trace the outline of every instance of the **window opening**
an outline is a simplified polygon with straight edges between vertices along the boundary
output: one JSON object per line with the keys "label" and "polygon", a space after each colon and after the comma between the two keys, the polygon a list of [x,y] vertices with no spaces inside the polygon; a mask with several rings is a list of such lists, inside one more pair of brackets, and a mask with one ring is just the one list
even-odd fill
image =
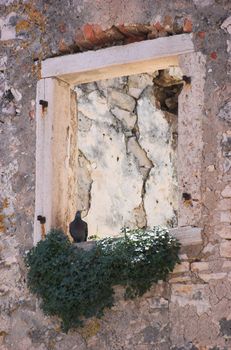
{"label": "window opening", "polygon": [[160,225],[171,227],[177,227],[178,194],[177,173],[177,129],[178,97],[183,85],[183,76],[179,67],[171,67],[170,69],[160,70],[153,73],[145,73],[81,84],[76,87],[77,97],[78,130],[77,141],[78,146],[77,195],[77,206],[88,225],[89,235],[96,235],[100,237],[118,235],[122,226],[145,228]]}

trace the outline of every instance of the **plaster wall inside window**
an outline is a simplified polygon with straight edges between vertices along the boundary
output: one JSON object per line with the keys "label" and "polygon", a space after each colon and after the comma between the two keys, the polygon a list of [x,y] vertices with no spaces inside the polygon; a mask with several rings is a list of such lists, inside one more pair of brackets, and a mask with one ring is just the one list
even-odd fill
{"label": "plaster wall inside window", "polygon": [[169,70],[158,71],[151,74],[141,74],[83,84],[76,86],[77,97],[78,123],[78,175],[78,209],[83,211],[83,217],[88,223],[89,235],[96,235],[100,237],[118,235],[122,226],[137,227],[150,227],[154,225],[177,226],[178,193],[177,188],[177,124],[178,96],[183,85],[181,71],[176,67]]}

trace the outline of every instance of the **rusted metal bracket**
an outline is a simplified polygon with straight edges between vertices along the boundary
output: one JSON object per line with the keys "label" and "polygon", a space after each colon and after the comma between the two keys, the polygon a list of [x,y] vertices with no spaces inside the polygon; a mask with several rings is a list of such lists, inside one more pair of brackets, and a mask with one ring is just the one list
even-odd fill
{"label": "rusted metal bracket", "polygon": [[45,239],[46,232],[45,225],[46,221],[46,217],[41,215],[39,215],[38,214],[37,219],[40,223],[41,225],[41,238],[44,239]]}
{"label": "rusted metal bracket", "polygon": [[39,103],[42,107],[42,116],[44,116],[47,110],[48,106],[48,101],[44,100],[39,100]]}

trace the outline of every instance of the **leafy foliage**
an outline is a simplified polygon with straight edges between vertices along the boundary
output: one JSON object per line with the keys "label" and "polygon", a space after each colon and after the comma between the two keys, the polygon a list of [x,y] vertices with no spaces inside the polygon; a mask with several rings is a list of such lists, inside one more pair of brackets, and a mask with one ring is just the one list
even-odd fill
{"label": "leafy foliage", "polygon": [[102,316],[104,308],[113,306],[113,286],[120,284],[125,287],[125,299],[143,295],[157,280],[165,280],[167,276],[174,268],[175,264],[179,262],[178,256],[180,245],[176,239],[169,235],[168,230],[155,226],[152,230],[135,230],[123,229],[124,236],[119,238],[107,238],[96,242],[93,248],[88,251],[75,248],[61,230],[51,230],[45,240],[41,241],[29,251],[26,257],[26,263],[28,267],[28,285],[32,293],[36,294],[42,301],[41,305],[44,312],[49,315],[58,315],[61,319],[64,331],[82,324],[84,319],[94,316],[98,317]]}

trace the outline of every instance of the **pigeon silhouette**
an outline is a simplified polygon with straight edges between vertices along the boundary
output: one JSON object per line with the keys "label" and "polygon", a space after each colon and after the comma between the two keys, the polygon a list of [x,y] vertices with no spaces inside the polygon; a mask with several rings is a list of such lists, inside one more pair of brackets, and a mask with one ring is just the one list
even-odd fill
{"label": "pigeon silhouette", "polygon": [[75,219],[70,223],[69,227],[69,231],[74,241],[74,242],[79,243],[87,240],[88,232],[88,226],[86,222],[81,219],[81,212],[79,211],[77,211],[75,217]]}

